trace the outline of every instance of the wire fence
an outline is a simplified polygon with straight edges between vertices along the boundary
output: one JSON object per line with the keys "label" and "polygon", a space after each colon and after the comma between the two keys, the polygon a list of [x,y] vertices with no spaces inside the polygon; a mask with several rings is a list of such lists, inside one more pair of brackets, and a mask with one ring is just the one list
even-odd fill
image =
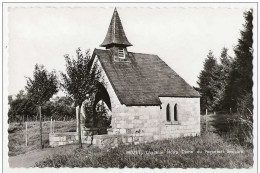
{"label": "wire fence", "polygon": [[14,143],[21,145],[30,147],[36,143],[37,145],[40,144],[40,136],[42,136],[43,143],[44,147],[49,145],[49,135],[50,133],[63,132],[76,132],[77,125],[76,120],[72,119],[63,121],[54,120],[50,119],[50,121],[45,120],[47,121],[42,122],[42,133],[41,135],[40,128],[40,123],[39,121],[35,121],[15,122],[10,123],[8,128],[9,140],[10,145],[14,145]]}
{"label": "wire fence", "polygon": [[208,111],[207,109],[203,111],[201,111],[201,115],[215,115],[226,114],[230,114],[237,113],[237,111],[232,111],[231,107],[230,110],[226,110],[214,111]]}
{"label": "wire fence", "polygon": [[[28,116],[22,115],[18,115],[14,117],[9,117],[8,122],[9,123],[17,123],[34,122],[39,122],[40,120],[39,121],[39,117],[38,115],[30,116],[26,115]],[[57,118],[56,116],[54,117],[50,116],[42,115],[42,122],[49,121],[53,120],[60,121],[71,121],[76,119],[76,117],[63,116],[63,117],[58,116]]]}

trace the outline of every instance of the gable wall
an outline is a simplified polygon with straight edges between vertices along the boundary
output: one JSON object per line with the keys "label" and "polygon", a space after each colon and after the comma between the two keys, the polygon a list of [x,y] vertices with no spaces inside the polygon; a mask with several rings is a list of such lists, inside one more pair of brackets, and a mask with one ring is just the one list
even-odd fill
{"label": "gable wall", "polygon": [[[192,98],[172,97],[160,97],[160,99],[162,103],[162,116],[165,117],[165,118],[161,127],[161,137],[164,138],[171,138],[183,136],[192,136],[199,135],[200,133],[200,98]],[[166,108],[169,103],[170,107],[171,117],[172,122],[167,122],[166,119]],[[177,104],[177,122],[174,121],[174,105]]]}

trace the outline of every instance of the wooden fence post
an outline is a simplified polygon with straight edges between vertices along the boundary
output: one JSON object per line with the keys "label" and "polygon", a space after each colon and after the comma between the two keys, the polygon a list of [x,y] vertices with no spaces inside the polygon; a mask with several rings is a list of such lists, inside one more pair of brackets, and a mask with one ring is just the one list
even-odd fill
{"label": "wooden fence post", "polygon": [[54,133],[52,131],[52,119],[51,117],[50,126],[50,133]]}
{"label": "wooden fence post", "polygon": [[28,141],[27,137],[28,139],[27,126],[27,122],[25,122],[26,129],[25,132],[26,130],[25,134],[26,138],[25,144],[26,142],[26,146],[28,146]]}
{"label": "wooden fence post", "polygon": [[43,145],[42,136],[42,121],[41,110],[41,106],[39,106],[39,113],[40,117],[39,115],[40,123],[40,144],[42,149],[43,149]]}
{"label": "wooden fence post", "polygon": [[206,131],[208,131],[208,127],[207,116],[207,108],[206,110]]}
{"label": "wooden fence post", "polygon": [[55,119],[53,122],[53,131],[51,132],[55,133]]}

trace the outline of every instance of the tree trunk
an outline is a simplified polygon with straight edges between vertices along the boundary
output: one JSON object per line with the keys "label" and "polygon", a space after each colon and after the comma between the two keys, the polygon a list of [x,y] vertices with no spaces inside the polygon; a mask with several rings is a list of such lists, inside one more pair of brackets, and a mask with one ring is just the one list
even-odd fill
{"label": "tree trunk", "polygon": [[81,119],[80,115],[81,109],[81,105],[79,105],[78,114],[78,136],[79,140],[78,138],[80,148],[82,148],[81,134]]}
{"label": "tree trunk", "polygon": [[39,113],[40,117],[39,115],[40,123],[40,144],[42,149],[43,149],[43,145],[42,136],[42,121],[41,110],[41,106],[39,106]]}

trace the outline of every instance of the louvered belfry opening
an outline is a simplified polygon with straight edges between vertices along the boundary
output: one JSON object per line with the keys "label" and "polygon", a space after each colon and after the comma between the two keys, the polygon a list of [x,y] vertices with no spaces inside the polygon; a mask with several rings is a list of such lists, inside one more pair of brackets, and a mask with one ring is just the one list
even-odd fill
{"label": "louvered belfry opening", "polygon": [[124,31],[119,15],[116,8],[115,8],[110,24],[105,38],[103,42],[100,46],[105,48],[111,50],[112,53],[115,59],[115,60],[124,61],[128,53],[127,51],[127,47],[132,46],[132,45],[128,40]]}
{"label": "louvered belfry opening", "polygon": [[118,57],[124,59],[125,57],[124,49],[123,48],[119,48],[118,51]]}

